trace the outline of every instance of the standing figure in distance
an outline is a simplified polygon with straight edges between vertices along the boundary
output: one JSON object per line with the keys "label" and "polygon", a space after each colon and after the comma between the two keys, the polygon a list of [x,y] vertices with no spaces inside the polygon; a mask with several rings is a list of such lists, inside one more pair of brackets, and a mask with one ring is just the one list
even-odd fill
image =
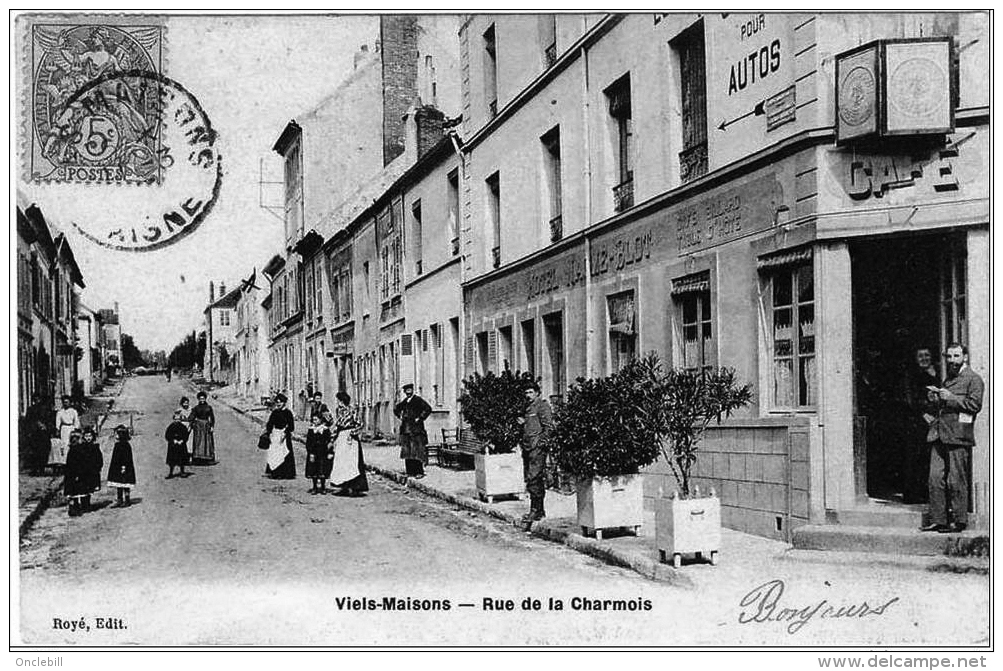
{"label": "standing figure in distance", "polygon": [[545,517],[544,503],[545,491],[544,475],[546,459],[545,442],[554,426],[550,404],[541,397],[541,388],[534,381],[525,391],[529,404],[523,418],[518,419],[523,426],[522,452],[526,489],[530,495],[531,505],[530,510],[523,518],[524,523],[536,521]]}
{"label": "standing figure in distance", "polygon": [[179,477],[186,477],[190,474],[184,470],[189,461],[188,441],[189,433],[188,428],[182,420],[182,410],[175,410],[172,421],[168,426],[165,432],[165,439],[167,443],[167,454],[166,463],[169,467],[169,472],[165,479],[170,479],[174,477],[174,468],[179,467]]}
{"label": "standing figure in distance", "polygon": [[975,444],[974,435],[974,424],[977,413],[981,410],[984,391],[984,381],[968,366],[968,349],[958,343],[951,343],[946,349],[947,376],[942,388],[930,386],[928,398],[928,412],[933,418],[927,440],[931,443],[931,459],[929,475],[929,524],[922,527],[921,531],[937,531],[943,533],[957,533],[966,529],[969,500],[969,478],[972,448]]}
{"label": "standing figure in distance", "polygon": [[216,464],[216,459],[213,432],[215,423],[213,407],[207,403],[207,395],[205,391],[200,391],[197,395],[198,404],[191,410],[192,442],[192,463]]}
{"label": "standing figure in distance", "polygon": [[117,507],[126,507],[131,505],[130,494],[136,483],[136,477],[129,431],[123,424],[115,427],[116,441],[114,445],[107,476],[107,486],[117,488]]}
{"label": "standing figure in distance", "polygon": [[295,460],[291,440],[291,436],[294,429],[294,418],[292,412],[286,408],[287,398],[284,394],[278,393],[275,398],[272,411],[265,427],[270,439],[270,446],[266,454],[267,461],[266,475],[273,479],[295,479]]}
{"label": "standing figure in distance", "polygon": [[424,425],[424,421],[431,413],[431,408],[428,403],[414,393],[414,384],[408,383],[401,388],[405,397],[394,406],[394,415],[401,420],[399,431],[400,446],[400,458],[404,459],[407,475],[420,479],[425,476],[424,467],[428,463],[427,450],[427,435]]}
{"label": "standing figure in distance", "polygon": [[87,453],[81,445],[81,432],[76,430],[70,433],[64,475],[64,494],[68,500],[68,516],[78,516],[84,512],[84,500],[86,496],[89,500],[89,492],[87,486]]}

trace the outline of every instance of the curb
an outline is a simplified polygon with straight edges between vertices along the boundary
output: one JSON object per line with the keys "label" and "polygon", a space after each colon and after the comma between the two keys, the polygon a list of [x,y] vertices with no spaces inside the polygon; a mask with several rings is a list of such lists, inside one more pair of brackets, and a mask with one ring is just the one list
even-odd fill
{"label": "curb", "polygon": [[[693,586],[691,579],[667,565],[655,560],[609,546],[600,541],[571,532],[551,527],[542,522],[535,522],[528,526],[517,516],[500,510],[479,500],[446,492],[401,473],[367,463],[366,470],[378,476],[467,510],[491,517],[526,531],[539,538],[564,545],[580,553],[585,554],[609,564],[632,570],[648,579],[683,586]],[[261,426],[266,423],[263,419],[233,405],[222,399],[217,400]],[[293,433],[293,440],[305,444],[304,439]]]}
{"label": "curb", "polygon": [[[19,542],[33,525],[51,505],[52,501],[63,487],[63,476],[54,476],[50,482],[50,486],[43,496],[41,497],[19,526]],[[98,415],[95,425],[95,431],[99,434],[108,416],[108,411]],[[124,379],[123,383],[114,397],[119,396],[124,385]]]}

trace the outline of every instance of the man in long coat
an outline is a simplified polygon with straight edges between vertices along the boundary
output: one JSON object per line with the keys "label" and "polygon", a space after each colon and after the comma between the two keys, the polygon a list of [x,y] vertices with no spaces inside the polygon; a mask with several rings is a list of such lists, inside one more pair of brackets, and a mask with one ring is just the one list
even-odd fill
{"label": "man in long coat", "polygon": [[541,397],[541,390],[538,384],[532,383],[525,391],[529,403],[524,416],[519,420],[523,427],[522,453],[524,468],[524,478],[531,501],[530,512],[522,519],[525,523],[545,518],[544,501],[545,492],[544,473],[546,459],[545,442],[554,426],[550,404]]}
{"label": "man in long coat", "polygon": [[931,444],[931,457],[929,479],[929,524],[922,527],[921,531],[937,531],[943,533],[957,533],[966,529],[969,503],[969,477],[972,449],[974,445],[974,422],[982,406],[985,382],[968,366],[968,349],[957,343],[952,343],[945,350],[948,374],[942,388],[930,386],[929,399],[930,432],[927,439]]}
{"label": "man in long coat", "polygon": [[424,477],[424,466],[428,464],[427,449],[427,436],[423,421],[430,415],[432,410],[428,403],[414,393],[414,385],[409,383],[403,386],[404,398],[394,406],[394,415],[401,420],[399,435],[401,448],[400,457],[404,459],[407,474],[419,479]]}

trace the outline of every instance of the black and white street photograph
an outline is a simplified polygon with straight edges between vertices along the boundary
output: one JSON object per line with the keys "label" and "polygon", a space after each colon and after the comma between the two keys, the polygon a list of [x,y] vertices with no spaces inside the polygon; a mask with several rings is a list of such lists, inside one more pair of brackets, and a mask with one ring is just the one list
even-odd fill
{"label": "black and white street photograph", "polygon": [[11,504],[9,642],[18,666],[61,666],[83,651],[166,655],[183,651],[659,651],[683,653],[804,652],[807,666],[984,668],[993,648],[991,358],[992,11],[481,10],[10,11],[11,209],[17,223],[10,264]]}

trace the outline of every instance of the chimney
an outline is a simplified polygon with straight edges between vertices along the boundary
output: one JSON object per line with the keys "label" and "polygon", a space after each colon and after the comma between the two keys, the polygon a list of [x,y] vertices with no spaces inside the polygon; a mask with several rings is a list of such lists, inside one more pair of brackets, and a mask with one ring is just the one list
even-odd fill
{"label": "chimney", "polygon": [[219,286],[219,298],[223,298],[226,294],[226,286],[225,284],[221,282]]}
{"label": "chimney", "polygon": [[385,167],[405,151],[405,125],[403,119],[417,95],[417,53],[417,17],[413,15],[380,15],[380,31],[383,102],[383,162]]}
{"label": "chimney", "polygon": [[114,303],[114,310],[116,317],[119,315],[119,304],[116,300]]}
{"label": "chimney", "polygon": [[416,107],[412,106],[404,116],[405,138],[405,152],[408,164],[412,164],[423,156],[444,137],[444,129],[445,115],[434,107],[430,106]]}
{"label": "chimney", "polygon": [[214,291],[214,284],[211,280],[209,283],[209,302],[210,304],[214,302],[215,298]]}

